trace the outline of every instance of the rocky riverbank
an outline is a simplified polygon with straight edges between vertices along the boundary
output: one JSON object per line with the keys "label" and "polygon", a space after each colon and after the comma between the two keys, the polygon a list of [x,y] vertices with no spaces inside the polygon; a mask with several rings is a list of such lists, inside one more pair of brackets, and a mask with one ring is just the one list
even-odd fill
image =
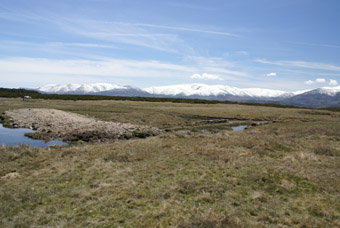
{"label": "rocky riverbank", "polygon": [[37,135],[40,139],[47,140],[55,139],[67,142],[79,141],[80,140],[88,142],[103,142],[127,139],[135,137],[144,137],[157,135],[162,132],[160,129],[146,126],[139,126],[130,124],[122,123],[101,121],[74,113],[71,113],[53,109],[17,109],[19,110],[8,111],[4,114],[9,117],[7,124],[15,128],[29,128],[35,130]]}

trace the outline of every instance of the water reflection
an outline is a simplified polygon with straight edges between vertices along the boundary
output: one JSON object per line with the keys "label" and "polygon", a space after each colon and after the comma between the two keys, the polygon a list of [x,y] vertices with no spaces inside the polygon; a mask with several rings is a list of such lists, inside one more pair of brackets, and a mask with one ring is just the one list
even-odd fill
{"label": "water reflection", "polygon": [[246,125],[242,125],[238,126],[232,127],[232,130],[235,131],[241,131],[246,129],[249,127]]}
{"label": "water reflection", "polygon": [[0,145],[5,145],[9,146],[25,144],[36,147],[47,147],[53,145],[68,145],[67,143],[60,141],[56,140],[52,140],[48,142],[44,142],[43,140],[34,140],[24,135],[26,133],[34,133],[34,131],[29,129],[21,128],[6,128],[1,125],[3,124],[0,124]]}

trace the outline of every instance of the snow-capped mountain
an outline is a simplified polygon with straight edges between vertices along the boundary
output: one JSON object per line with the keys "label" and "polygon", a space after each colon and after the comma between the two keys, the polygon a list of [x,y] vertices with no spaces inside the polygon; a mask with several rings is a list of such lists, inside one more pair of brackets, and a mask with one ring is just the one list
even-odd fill
{"label": "snow-capped mountain", "polygon": [[340,107],[340,86],[336,87],[324,87],[308,91],[304,93],[285,99],[282,100],[278,103],[283,104],[292,105],[296,106],[300,106],[316,108],[336,107]]}
{"label": "snow-capped mountain", "polygon": [[103,83],[97,83],[93,84],[87,84],[49,85],[43,86],[36,89],[40,92],[45,93],[68,94],[89,94],[94,95],[117,96],[152,97],[190,98],[216,100],[221,100],[243,102],[265,102],[308,107],[340,107],[340,86],[336,87],[324,87],[316,89],[292,92],[277,90],[254,88],[246,88],[244,89],[222,85],[188,84],[167,86],[151,87],[143,89],[130,86],[125,86]]}
{"label": "snow-capped mountain", "polygon": [[37,88],[38,91],[45,93],[70,94],[88,94],[101,93],[110,91],[125,90],[130,90],[132,89],[152,95],[173,96],[221,96],[228,95],[242,97],[256,97],[260,98],[285,97],[289,97],[305,92],[305,91],[292,92],[288,92],[277,90],[264,89],[256,88],[249,88],[243,89],[235,87],[220,85],[190,84],[176,85],[168,86],[152,87],[144,89],[140,89],[135,87],[118,85],[103,83],[97,83],[93,84],[75,84],[59,85],[51,84],[47,85]]}
{"label": "snow-capped mountain", "polygon": [[194,84],[185,84],[183,85],[164,86],[156,87],[152,87],[144,89],[146,91],[151,94],[156,95],[184,96],[222,96],[229,95],[241,97],[271,98],[274,97],[289,97],[306,92],[307,91],[288,92],[277,90],[264,89],[256,88],[250,88],[242,89],[240,88],[221,85],[216,85]]}
{"label": "snow-capped mountain", "polygon": [[334,96],[338,93],[340,92],[340,86],[336,86],[338,87],[324,87],[309,91],[310,92],[316,93],[329,95],[330,96]]}
{"label": "snow-capped mountain", "polygon": [[73,84],[61,85],[51,84],[47,85],[37,88],[38,91],[46,93],[68,94],[85,94],[101,92],[106,91],[119,89],[120,90],[129,89],[132,87],[126,86],[122,86],[104,83],[96,83],[94,84]]}

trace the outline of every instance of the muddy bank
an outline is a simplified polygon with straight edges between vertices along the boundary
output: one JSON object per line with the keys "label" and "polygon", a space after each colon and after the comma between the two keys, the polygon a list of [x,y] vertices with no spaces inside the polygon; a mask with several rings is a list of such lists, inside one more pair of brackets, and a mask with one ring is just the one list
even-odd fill
{"label": "muddy bank", "polygon": [[111,141],[119,139],[128,139],[134,137],[146,137],[160,134],[162,130],[152,127],[144,126],[140,126],[129,124],[101,121],[77,114],[62,111],[53,109],[19,109],[12,111],[7,111],[5,114],[10,117],[8,122],[12,127],[29,128],[35,130],[38,135],[41,139],[48,140],[54,139],[61,140],[65,142],[69,142],[81,140],[88,142],[102,142]]}

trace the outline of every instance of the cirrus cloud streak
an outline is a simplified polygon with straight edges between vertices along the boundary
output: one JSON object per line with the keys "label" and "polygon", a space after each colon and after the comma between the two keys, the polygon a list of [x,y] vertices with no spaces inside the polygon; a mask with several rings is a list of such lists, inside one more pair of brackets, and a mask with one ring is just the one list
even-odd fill
{"label": "cirrus cloud streak", "polygon": [[[18,80],[24,76],[31,77],[32,74],[38,75],[42,78],[49,78],[50,83],[53,83],[56,77],[67,77],[71,80],[73,78],[82,76],[87,77],[91,76],[95,77],[97,76],[110,78],[121,77],[147,78],[166,77],[173,77],[174,74],[181,76],[192,74],[198,70],[197,68],[175,64],[161,62],[152,60],[148,61],[125,60],[121,59],[91,60],[75,60],[71,59],[67,60],[60,60],[41,58],[8,58],[4,59],[0,59],[0,81],[7,81],[11,78]],[[34,80],[39,80],[36,76]]]}
{"label": "cirrus cloud streak", "polygon": [[213,80],[225,80],[219,75],[214,74],[202,73],[204,74],[199,75],[201,74],[194,74],[190,77],[193,79],[198,79]]}
{"label": "cirrus cloud streak", "polygon": [[276,65],[279,66],[296,67],[301,68],[314,69],[332,71],[340,71],[340,66],[331,64],[314,62],[298,61],[270,61],[263,59],[257,59],[256,62],[266,64]]}

